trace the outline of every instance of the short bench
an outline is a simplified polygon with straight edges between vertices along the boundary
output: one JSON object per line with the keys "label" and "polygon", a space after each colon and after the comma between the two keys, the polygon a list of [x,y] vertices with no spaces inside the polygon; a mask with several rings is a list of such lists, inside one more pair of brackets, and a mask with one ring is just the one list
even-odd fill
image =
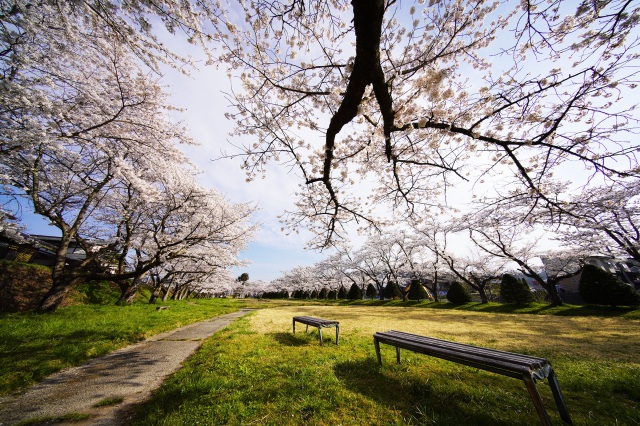
{"label": "short bench", "polygon": [[536,380],[548,379],[553,395],[561,417],[565,423],[572,424],[567,408],[554,372],[549,361],[541,358],[503,351],[479,347],[443,340],[397,331],[374,333],[374,343],[378,361],[381,366],[380,343],[395,346],[397,362],[400,363],[400,348],[440,358],[511,377],[523,380],[532,399],[538,414],[543,425],[550,425],[550,419],[545,409],[535,383]]}
{"label": "short bench", "polygon": [[322,328],[335,327],[336,331],[336,345],[338,344],[339,334],[339,322],[334,320],[328,320],[314,317],[306,316],[294,316],[293,319],[293,332],[295,335],[296,321],[305,324],[307,333],[309,325],[313,326],[318,328],[320,344],[322,345],[323,341],[322,332]]}

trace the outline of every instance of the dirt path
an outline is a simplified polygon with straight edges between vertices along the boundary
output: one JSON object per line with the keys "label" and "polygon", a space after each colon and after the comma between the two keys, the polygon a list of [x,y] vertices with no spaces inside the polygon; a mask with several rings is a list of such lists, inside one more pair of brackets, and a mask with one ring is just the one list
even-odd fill
{"label": "dirt path", "polygon": [[[154,336],[144,341],[113,352],[103,357],[92,360],[81,366],[70,368],[51,376],[42,382],[30,388],[23,395],[0,398],[0,426],[13,425],[21,421],[37,418],[47,418],[58,417],[73,413],[86,413],[92,415],[90,419],[79,422],[68,423],[75,425],[120,425],[134,404],[138,403],[149,397],[151,391],[159,387],[166,376],[178,370],[185,359],[195,352],[204,340],[236,319],[247,314],[249,309],[218,317]],[[123,400],[117,404],[96,408],[97,403],[106,399]]]}

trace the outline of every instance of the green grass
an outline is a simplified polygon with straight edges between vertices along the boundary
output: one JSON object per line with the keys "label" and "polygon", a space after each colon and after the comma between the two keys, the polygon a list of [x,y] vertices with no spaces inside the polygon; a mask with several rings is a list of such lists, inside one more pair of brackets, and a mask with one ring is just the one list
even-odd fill
{"label": "green grass", "polygon": [[29,314],[0,314],[0,395],[21,390],[66,367],[73,366],[158,333],[180,327],[195,322],[237,310],[241,304],[232,299],[211,299],[175,302],[171,301],[163,302],[169,309],[156,311],[156,306],[142,303],[123,307],[107,305],[80,305],[61,308],[54,313],[41,315]]}
{"label": "green grass", "polygon": [[63,423],[67,424],[70,423],[77,423],[85,421],[93,417],[91,414],[81,413],[71,413],[60,416],[44,417],[40,417],[31,419],[17,423],[16,426],[39,426],[56,424]]}
{"label": "green grass", "polygon": [[125,399],[122,397],[108,397],[110,398],[105,398],[97,402],[97,403],[93,406],[97,408],[99,407],[103,407],[115,405],[122,403]]}
{"label": "green grass", "polygon": [[[148,403],[141,405],[133,424],[174,425],[209,424],[359,425],[363,424],[506,425],[538,424],[537,415],[522,382],[418,354],[404,353],[402,365],[395,365],[393,349],[383,346],[383,367],[374,360],[372,332],[394,329],[550,358],[554,366],[575,425],[640,424],[640,363],[640,310],[534,304],[523,307],[494,304],[453,305],[449,303],[385,301],[319,301],[214,299],[163,303],[171,308],[156,312],[156,306],[141,303],[123,307],[104,305],[80,305],[63,308],[52,314],[0,314],[0,395],[20,390],[65,367],[72,366],[157,333],[248,306],[260,309],[214,335],[185,365],[184,369],[173,375]],[[326,344],[319,347],[316,330],[291,335],[291,316],[308,315],[339,319],[341,326],[341,346],[333,345],[333,328],[324,332]],[[561,424],[548,386],[542,382],[539,387],[554,424]],[[73,419],[42,419],[41,425]]]}
{"label": "green grass", "polygon": [[[389,346],[382,346],[383,367],[377,365],[371,336],[374,331],[398,329],[457,341],[546,357],[552,361],[574,423],[588,425],[640,424],[640,365],[637,355],[640,349],[640,325],[639,321],[616,317],[513,314],[387,306],[274,304],[272,308],[258,311],[237,321],[208,340],[180,371],[170,377],[152,399],[139,407],[133,425],[253,424],[270,425],[363,425],[531,425],[539,422],[535,409],[521,381],[422,355],[404,351],[402,364],[395,364],[395,351]],[[310,315],[341,320],[341,339],[339,347],[333,344],[332,330],[325,332],[325,346],[319,346],[317,331],[291,333],[291,315]],[[538,385],[553,424],[561,424],[549,387],[544,381]]]}

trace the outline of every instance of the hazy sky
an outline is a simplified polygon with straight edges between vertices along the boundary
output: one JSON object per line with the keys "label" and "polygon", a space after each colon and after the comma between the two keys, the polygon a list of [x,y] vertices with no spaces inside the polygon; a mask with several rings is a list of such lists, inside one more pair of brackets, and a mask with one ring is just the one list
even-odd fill
{"label": "hazy sky", "polygon": [[[293,210],[293,194],[301,180],[293,174],[289,174],[286,167],[273,163],[265,178],[247,182],[245,171],[240,168],[242,159],[220,159],[222,151],[235,152],[228,136],[234,125],[223,116],[228,110],[228,103],[223,93],[230,90],[230,82],[223,68],[202,65],[188,77],[175,70],[166,69],[162,81],[173,105],[185,109],[176,115],[189,129],[191,135],[201,146],[183,147],[188,156],[203,172],[199,179],[202,184],[214,187],[232,201],[256,203],[260,209],[254,218],[263,225],[248,249],[240,257],[251,261],[252,265],[236,270],[238,276],[242,272],[248,272],[251,280],[271,281],[296,265],[310,265],[322,259],[326,254],[305,250],[304,245],[310,237],[304,233],[288,235],[281,230],[282,226],[278,218],[286,209]],[[182,52],[189,51],[195,56],[200,54],[197,48],[182,42],[177,36],[166,42]]]}

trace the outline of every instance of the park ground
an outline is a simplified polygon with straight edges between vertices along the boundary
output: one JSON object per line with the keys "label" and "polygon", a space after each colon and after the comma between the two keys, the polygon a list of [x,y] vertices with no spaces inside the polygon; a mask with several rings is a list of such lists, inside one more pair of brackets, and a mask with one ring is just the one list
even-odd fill
{"label": "park ground", "polygon": [[[29,365],[26,354],[34,352],[33,340],[59,341],[60,353],[38,354],[34,364],[48,364],[50,370],[82,362],[84,358],[96,356],[137,339],[191,322],[246,307],[259,309],[209,338],[181,370],[171,375],[149,401],[139,405],[128,423],[156,425],[216,424],[359,424],[490,424],[494,425],[535,424],[539,421],[523,384],[519,381],[422,355],[406,353],[401,364],[395,364],[393,349],[383,346],[383,366],[376,364],[372,333],[393,329],[548,358],[554,367],[575,425],[640,424],[640,363],[637,357],[640,347],[640,314],[639,310],[565,306],[558,309],[536,304],[525,307],[470,304],[456,307],[448,303],[356,302],[304,302],[219,299],[170,303],[171,309],[156,311],[154,306],[138,305],[126,307],[96,306],[70,306],[51,316],[16,314],[0,316],[4,332],[1,379],[4,393],[19,390],[51,373]],[[331,331],[325,334],[325,345],[319,346],[317,331],[291,333],[291,318],[295,315],[309,315],[340,320],[340,344],[335,346]],[[553,423],[561,424],[549,387],[543,382],[538,385]],[[5,352],[8,338],[24,348],[20,354]],[[31,370],[31,376],[16,380],[21,370]],[[77,353],[63,349],[71,339]],[[84,333],[72,330],[76,320]]]}

